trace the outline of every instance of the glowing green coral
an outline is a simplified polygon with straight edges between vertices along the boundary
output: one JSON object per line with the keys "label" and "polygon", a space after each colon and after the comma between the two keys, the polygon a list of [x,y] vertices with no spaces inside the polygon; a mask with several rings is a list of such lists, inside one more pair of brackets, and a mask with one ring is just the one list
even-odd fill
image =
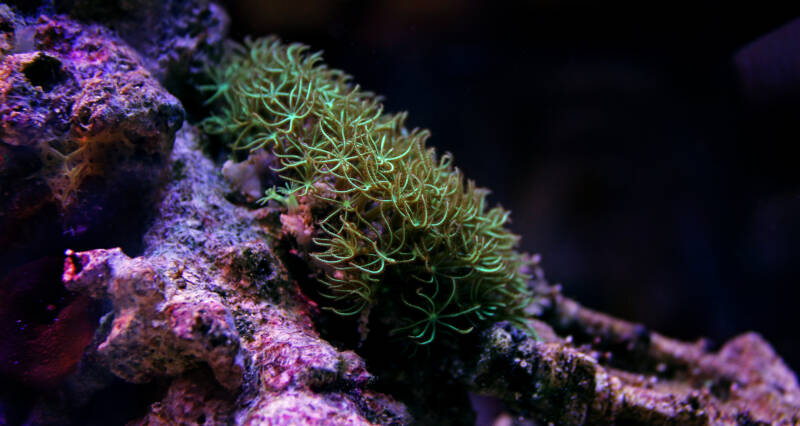
{"label": "glowing green coral", "polygon": [[220,113],[202,122],[207,133],[227,135],[234,150],[270,148],[282,166],[276,170],[287,183],[280,196],[273,188],[266,198],[306,197],[320,213],[315,218],[317,230],[312,256],[327,270],[323,295],[332,300],[329,309],[341,315],[352,315],[376,304],[388,304],[403,321],[393,332],[404,333],[420,345],[432,342],[438,329],[464,334],[486,321],[512,320],[521,324],[526,316],[524,310],[532,300],[524,270],[526,258],[514,250],[519,239],[504,227],[510,214],[501,208],[486,209],[487,190],[478,188],[453,166],[449,152],[438,158],[433,148],[425,148],[429,131],[404,128],[406,114],[384,114],[380,98],[349,83],[350,76],[321,64],[321,53],[308,54],[308,47],[298,44],[285,45],[275,38],[265,38],[238,48],[229,59],[229,64],[214,75],[215,85],[206,88],[216,91],[209,101],[222,101]]}

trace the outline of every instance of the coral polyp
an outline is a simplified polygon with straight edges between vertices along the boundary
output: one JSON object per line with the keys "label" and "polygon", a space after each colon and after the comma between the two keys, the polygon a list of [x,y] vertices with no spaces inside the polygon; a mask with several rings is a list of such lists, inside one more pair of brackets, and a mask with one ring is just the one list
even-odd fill
{"label": "coral polyp", "polygon": [[509,212],[499,207],[487,207],[488,191],[465,179],[448,152],[440,156],[426,144],[430,131],[405,128],[406,113],[386,114],[379,97],[353,84],[349,75],[323,65],[321,55],[300,44],[286,44],[272,37],[240,45],[228,58],[227,65],[214,72],[209,101],[219,103],[218,113],[202,122],[207,133],[224,135],[233,151],[250,152],[264,148],[271,150],[280,165],[275,169],[287,186],[270,190],[262,201],[300,199],[313,206],[315,235],[308,250],[325,274],[320,292],[330,301],[327,308],[341,315],[355,315],[375,306],[389,307],[395,318],[394,334],[404,334],[419,345],[433,342],[439,330],[461,335],[489,322],[508,320],[522,324],[533,296],[527,284],[526,256],[516,251],[519,238],[508,230]]}

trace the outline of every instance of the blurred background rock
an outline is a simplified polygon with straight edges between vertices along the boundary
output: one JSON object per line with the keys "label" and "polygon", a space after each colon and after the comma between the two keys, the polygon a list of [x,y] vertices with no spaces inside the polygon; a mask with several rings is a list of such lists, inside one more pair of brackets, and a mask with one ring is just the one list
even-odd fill
{"label": "blurred background rock", "polygon": [[707,336],[717,343],[749,329],[760,331],[795,370],[800,369],[800,347],[796,343],[800,217],[800,175],[797,170],[800,99],[800,27],[800,6],[712,1],[656,3],[627,1],[595,2],[586,0],[476,1],[436,0],[389,1],[233,0],[223,2],[230,13],[233,37],[273,33],[324,50],[327,64],[347,71],[364,87],[385,96],[388,111],[409,110],[409,125],[432,129],[432,145],[454,153],[458,166],[481,185],[493,189],[492,201],[513,210],[513,230],[523,236],[522,249],[541,254],[550,281],[563,283],[566,293],[593,308],[642,323],[665,334],[689,340]]}

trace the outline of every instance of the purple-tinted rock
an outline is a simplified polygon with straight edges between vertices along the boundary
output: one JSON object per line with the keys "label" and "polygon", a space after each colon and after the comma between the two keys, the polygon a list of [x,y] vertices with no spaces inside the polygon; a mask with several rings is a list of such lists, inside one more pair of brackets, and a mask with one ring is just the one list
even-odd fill
{"label": "purple-tinted rock", "polygon": [[208,364],[218,381],[227,388],[234,389],[241,384],[243,367],[239,347],[239,340],[232,316],[216,293],[198,291],[182,293],[170,298],[171,291],[155,266],[140,258],[130,259],[118,249],[110,250],[95,250],[88,254],[73,255],[68,262],[71,266],[80,265],[79,270],[68,270],[64,277],[65,284],[69,289],[82,292],[99,299],[110,299],[114,307],[112,328],[105,340],[98,348],[98,352],[104,359],[110,370],[123,379],[137,383],[147,382],[158,376],[175,376],[194,367],[199,360]]}
{"label": "purple-tinted rock", "polygon": [[18,19],[15,14],[11,11],[10,7],[4,4],[0,4],[0,55],[10,52],[14,45],[15,35],[15,27],[19,25],[15,21]]}
{"label": "purple-tinted rock", "polygon": [[146,68],[174,94],[178,95],[188,107],[202,103],[203,99],[193,87],[204,78],[203,73],[208,66],[218,61],[223,52],[223,44],[230,22],[225,10],[213,1],[203,0],[52,0],[57,11],[86,21],[100,23],[112,29],[124,40],[141,54]]}
{"label": "purple-tinted rock", "polygon": [[170,385],[164,398],[160,401],[152,404],[146,416],[136,421],[128,423],[129,426],[134,426],[180,424],[215,425],[232,423],[235,404],[235,399],[231,393],[217,384],[214,379],[201,372],[194,372],[186,376],[175,379]]}
{"label": "purple-tinted rock", "polygon": [[[185,100],[184,96],[197,94],[193,86],[203,79],[204,69],[219,60],[224,51],[224,41],[229,27],[229,19],[224,9],[214,1],[206,0],[14,0],[6,2],[16,10],[27,15],[35,13],[54,15],[63,14],[84,23],[103,25],[139,52],[146,68],[173,93]],[[0,52],[7,50],[3,39],[14,37],[13,31],[5,32],[3,8],[9,8],[0,3]]]}
{"label": "purple-tinted rock", "polygon": [[223,196],[230,191],[213,164],[196,149],[197,134],[187,126],[179,134],[172,157],[173,179],[167,184],[153,224],[145,236],[144,255],[131,259],[118,249],[69,252],[65,266],[64,280],[68,288],[96,299],[109,301],[113,308],[105,320],[109,325],[98,330],[97,361],[126,381],[143,382],[157,378],[173,380],[165,397],[152,405],[140,424],[162,424],[164,419],[211,424],[218,421],[245,424],[283,424],[287,422],[332,424],[407,423],[411,420],[403,405],[369,388],[373,379],[362,358],[351,351],[340,350],[319,336],[311,317],[312,307],[304,299],[279,258],[273,253],[272,238],[264,233],[256,212],[231,204]]}
{"label": "purple-tinted rock", "polygon": [[154,191],[159,185],[176,132],[183,120],[183,109],[178,100],[164,90],[143,66],[139,55],[109,31],[99,26],[82,24],[61,16],[41,16],[34,23],[12,14],[6,6],[0,6],[0,42],[7,44],[0,56],[0,252],[3,256],[2,266],[63,250],[62,244],[89,241],[98,245],[121,244],[120,239],[143,222]]}

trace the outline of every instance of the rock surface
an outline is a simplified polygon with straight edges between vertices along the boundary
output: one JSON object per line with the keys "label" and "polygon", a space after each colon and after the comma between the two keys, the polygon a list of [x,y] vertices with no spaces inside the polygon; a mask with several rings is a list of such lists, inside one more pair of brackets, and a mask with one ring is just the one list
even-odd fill
{"label": "rock surface", "polygon": [[[146,248],[143,256],[131,259],[118,249],[101,249],[68,254],[63,278],[68,289],[111,301],[114,310],[106,316],[108,334],[97,348],[100,362],[121,378],[138,383],[160,377],[175,380],[162,401],[154,404],[142,424],[156,423],[166,413],[183,413],[177,419],[194,422],[201,414],[207,423],[213,419],[234,419],[239,423],[323,422],[327,424],[411,421],[402,405],[368,387],[372,379],[361,358],[351,351],[340,351],[319,336],[312,323],[307,302],[299,299],[297,289],[269,243],[273,239],[264,233],[254,213],[225,201],[226,187],[216,172],[216,166],[196,149],[197,134],[186,126],[178,136],[172,158],[174,180],[168,184],[154,223],[145,236]],[[219,391],[191,383],[199,369],[209,369]],[[192,401],[210,399],[219,411],[209,412],[209,407]]]}
{"label": "rock surface", "polygon": [[99,22],[112,29],[142,56],[145,67],[172,93],[180,97],[189,110],[204,101],[194,87],[203,81],[205,69],[208,65],[216,62],[222,54],[230,20],[223,8],[213,1],[205,0],[54,0],[55,10],[86,21]]}
{"label": "rock surface", "polygon": [[28,386],[51,389],[74,370],[84,348],[95,331],[88,300],[64,289],[59,274],[46,272],[61,269],[64,249],[119,245],[135,251],[141,244],[141,236],[165,173],[175,133],[183,121],[184,112],[181,103],[164,89],[144,66],[140,55],[107,28],[52,14],[22,15],[5,4],[0,4],[0,280],[3,292],[0,307],[0,335],[5,343],[0,351],[0,372]]}
{"label": "rock surface", "polygon": [[108,234],[122,235],[141,225],[147,215],[130,210],[145,210],[160,183],[175,134],[183,120],[183,108],[177,99],[165,91],[144,67],[138,54],[104,27],[82,24],[61,16],[41,16],[34,20],[13,15],[7,7],[0,5],[0,14],[6,25],[1,26],[10,46],[0,58],[0,231],[1,266],[44,255],[48,247],[58,248],[65,242],[74,246],[91,239],[108,241]]}
{"label": "rock surface", "polygon": [[551,309],[544,317],[562,337],[551,331],[545,341],[535,341],[507,325],[499,324],[483,333],[481,352],[464,380],[476,393],[498,397],[515,411],[525,416],[558,424],[606,424],[610,423],[695,425],[712,424],[798,424],[800,420],[800,388],[795,375],[757,333],[746,333],[727,342],[717,351],[709,350],[703,340],[693,344],[670,339],[642,327],[585,308],[555,292],[551,296]]}
{"label": "rock surface", "polygon": [[[230,20],[223,8],[213,1],[205,0],[12,0],[7,3],[24,13],[63,14],[86,24],[100,24],[111,30],[140,54],[145,67],[169,90],[180,97],[188,106],[187,97],[197,96],[194,86],[202,80],[206,66],[218,60],[223,51]],[[4,46],[2,34],[0,36],[0,50]]]}

